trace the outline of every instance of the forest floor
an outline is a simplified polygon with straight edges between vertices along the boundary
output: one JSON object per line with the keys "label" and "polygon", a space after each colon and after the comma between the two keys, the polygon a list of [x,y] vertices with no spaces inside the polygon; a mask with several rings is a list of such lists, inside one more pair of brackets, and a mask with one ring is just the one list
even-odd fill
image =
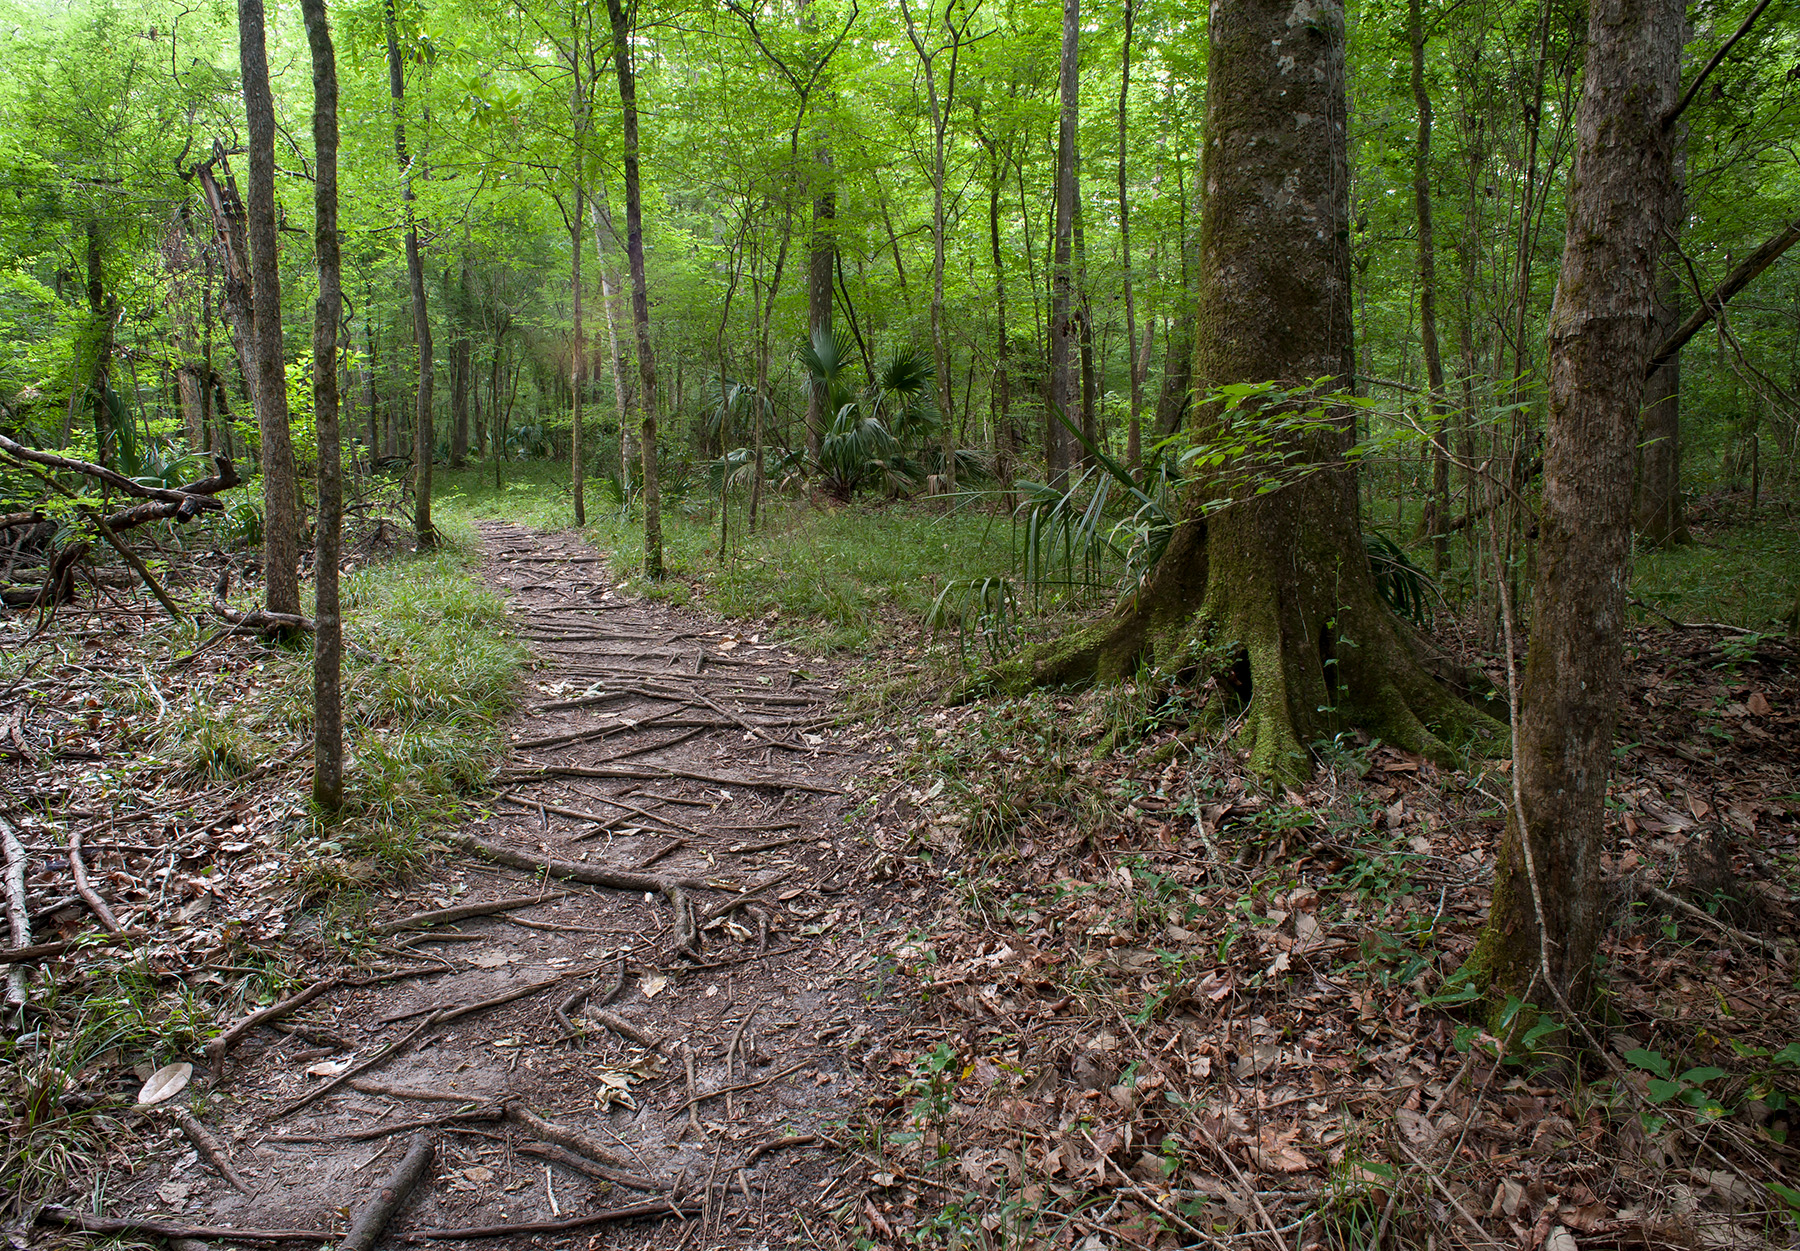
{"label": "forest floor", "polygon": [[[1190,731],[1208,692],[1117,687],[944,708],[933,692],[954,680],[954,646],[896,626],[849,671],[755,616],[733,620],[635,595],[590,535],[480,522],[480,574],[509,604],[500,625],[531,647],[525,704],[502,723],[507,748],[458,823],[391,877],[365,865],[380,845],[312,842],[308,869],[261,849],[299,819],[272,755],[223,792],[201,789],[136,833],[99,809],[14,817],[33,857],[34,906],[52,937],[91,925],[64,886],[54,829],[83,817],[102,891],[170,924],[136,948],[143,979],[162,980],[163,1037],[191,1041],[155,1057],[195,1062],[189,1087],[158,1109],[129,1106],[150,1068],[105,1038],[15,1040],[7,1167],[75,1209],[129,1219],[132,1246],[154,1220],[211,1228],[341,1229],[423,1130],[438,1156],[387,1239],[454,1247],[1282,1247],[1762,1247],[1798,1245],[1800,1155],[1787,1134],[1800,1089],[1800,656],[1791,639],[1732,628],[1637,629],[1632,638],[1605,889],[1614,920],[1605,951],[1614,1020],[1577,1065],[1556,1022],[1486,1011],[1454,977],[1485,916],[1507,780],[1504,763],[1456,772],[1354,736],[1324,745],[1312,785],[1271,795],[1247,781],[1234,748]],[[67,796],[131,788],[130,737],[74,677],[55,735],[42,700],[16,718],[14,785],[55,755]],[[257,1004],[202,1013],[196,1005],[242,976],[284,946],[323,990],[296,1010],[242,1035],[214,1076],[204,1042]],[[77,649],[91,677],[135,670],[129,612],[92,613]],[[298,912],[270,906],[300,872],[329,882],[342,902]],[[240,1191],[164,1111],[178,1105],[220,1141]],[[104,1018],[152,1001],[124,980]],[[167,717],[158,697],[119,711],[119,722]],[[224,678],[254,686],[263,667],[246,652]],[[15,1246],[75,1237],[15,1224]]]}

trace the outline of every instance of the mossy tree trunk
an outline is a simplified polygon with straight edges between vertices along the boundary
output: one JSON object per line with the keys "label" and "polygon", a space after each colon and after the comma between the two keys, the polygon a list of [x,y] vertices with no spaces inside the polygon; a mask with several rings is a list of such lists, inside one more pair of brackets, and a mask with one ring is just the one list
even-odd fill
{"label": "mossy tree trunk", "polygon": [[[1023,677],[1052,683],[1130,677],[1142,661],[1177,670],[1189,665],[1202,645],[1237,662],[1223,671],[1247,700],[1242,737],[1256,772],[1291,779],[1310,772],[1308,743],[1350,725],[1441,760],[1454,756],[1450,744],[1483,737],[1491,750],[1504,740],[1501,727],[1456,697],[1427,671],[1409,631],[1379,598],[1360,537],[1354,472],[1341,462],[1352,431],[1347,419],[1319,427],[1286,449],[1285,486],[1223,504],[1219,483],[1197,485],[1165,555],[1145,587],[1108,622],[1025,662]],[[1211,11],[1194,374],[1199,394],[1230,383],[1348,378],[1352,368],[1342,5],[1334,0],[1252,0]],[[1230,435],[1235,415],[1208,404],[1196,413],[1198,438],[1209,442]]]}
{"label": "mossy tree trunk", "polygon": [[1539,556],[1527,666],[1520,696],[1515,770],[1517,808],[1499,857],[1490,920],[1469,964],[1499,989],[1584,1013],[1593,1004],[1594,962],[1604,918],[1600,887],[1605,801],[1622,679],[1624,599],[1631,538],[1633,460],[1646,371],[1656,344],[1655,272],[1672,182],[1672,135],[1667,119],[1677,96],[1683,16],[1680,0],[1595,0],[1590,12],[1586,72],[1577,118],[1567,235],[1549,333],[1549,398]]}

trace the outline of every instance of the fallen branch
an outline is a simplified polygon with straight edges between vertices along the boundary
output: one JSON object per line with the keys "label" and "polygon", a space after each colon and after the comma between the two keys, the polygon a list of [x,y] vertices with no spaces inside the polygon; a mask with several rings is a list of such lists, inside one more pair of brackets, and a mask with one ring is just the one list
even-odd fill
{"label": "fallen branch", "polygon": [[531,1233],[551,1233],[591,1227],[595,1225],[655,1216],[685,1216],[699,1214],[699,1203],[656,1200],[567,1219],[515,1223],[486,1226],[419,1230],[398,1236],[398,1240],[411,1244],[422,1242],[511,1237]]}
{"label": "fallen branch", "polygon": [[0,965],[26,964],[61,955],[76,945],[68,941],[59,941],[43,944],[26,946],[0,950]]}
{"label": "fallen branch", "polygon": [[601,1008],[591,1008],[585,1013],[585,1018],[612,1030],[627,1039],[651,1050],[659,1050],[663,1042],[642,1031],[629,1021],[612,1011]]}
{"label": "fallen branch", "polygon": [[602,1164],[629,1171],[633,1162],[588,1138],[579,1132],[540,1117],[516,1100],[506,1104],[505,1114],[508,1121],[523,1128],[544,1141],[556,1144]]}
{"label": "fallen branch", "polygon": [[453,844],[485,856],[498,863],[530,872],[616,889],[665,893],[673,887],[704,888],[708,883],[699,879],[640,873],[536,856],[486,841],[472,835],[452,834],[447,839]]}
{"label": "fallen branch", "polygon": [[[138,555],[118,537],[108,519],[93,515],[92,519],[100,535],[132,570],[173,621],[179,624],[185,623],[186,617],[181,609]],[[185,510],[187,505],[180,505],[180,509]]]}
{"label": "fallen branch", "polygon": [[222,1077],[225,1058],[249,1031],[260,1025],[284,1017],[339,985],[339,979],[332,977],[319,981],[290,997],[252,1013],[208,1042],[204,1049],[215,1082]]}
{"label": "fallen branch", "polygon": [[440,1116],[415,1119],[361,1130],[327,1134],[269,1135],[265,1142],[307,1144],[365,1141],[423,1128],[478,1122],[498,1121],[503,1119],[503,1109],[497,1105],[487,1105],[472,1110],[449,1113]]}
{"label": "fallen branch", "polygon": [[208,494],[146,486],[107,467],[26,447],[0,434],[0,449],[18,460],[35,463],[53,469],[79,473],[99,480],[125,493],[139,498],[165,501],[179,505],[191,502],[196,510],[223,510],[222,502]]}
{"label": "fallen branch", "polygon": [[384,935],[472,918],[496,914],[565,898],[575,892],[560,891],[555,893],[513,897],[494,901],[460,905],[416,914],[403,918],[380,923],[371,927],[369,931],[372,935]]}
{"label": "fallen branch", "polygon": [[358,1211],[347,1234],[338,1244],[337,1251],[371,1251],[391,1218],[405,1202],[431,1165],[435,1152],[435,1142],[426,1132],[418,1131],[414,1136],[404,1156],[392,1172],[383,1180],[377,1193]]}
{"label": "fallen branch", "polygon": [[[10,939],[15,949],[28,949],[32,946],[28,905],[25,882],[28,857],[12,825],[0,816],[0,843],[4,849],[5,872],[4,879],[5,907]],[[22,961],[14,961],[9,972],[5,1001],[15,1013],[22,1016],[28,997],[27,974]]]}
{"label": "fallen branch", "polygon": [[433,1023],[447,1023],[471,1014],[508,1003],[541,992],[570,978],[589,975],[602,966],[597,964],[569,970],[552,977],[509,990],[490,998],[472,1003],[411,1010],[383,1017],[380,1023],[387,1024],[406,1019],[422,1012],[431,1012]]}
{"label": "fallen branch", "polygon": [[763,882],[723,901],[706,910],[698,919],[698,927],[703,928],[712,921],[724,916],[793,877],[797,870],[789,869],[777,873]]}
{"label": "fallen branch", "polygon": [[461,1104],[482,1104],[488,1100],[488,1096],[420,1088],[388,1085],[376,1082],[359,1079],[348,1083],[350,1088],[361,1093],[376,1095],[398,1100],[454,1103]]}
{"label": "fallen branch", "polygon": [[516,1143],[514,1150],[519,1154],[533,1156],[551,1161],[571,1170],[596,1179],[608,1181],[633,1189],[654,1193],[666,1191],[669,1187],[650,1178],[593,1162],[563,1147],[551,1144],[531,1142]]}
{"label": "fallen branch", "polygon": [[344,1085],[366,1072],[398,1055],[426,1031],[438,1023],[439,1015],[435,1011],[411,1031],[365,1061],[328,1080],[319,1087],[299,1097],[276,1111],[271,1119],[276,1120],[284,1119]]}
{"label": "fallen branch", "polygon": [[38,1211],[37,1222],[94,1233],[114,1235],[146,1235],[170,1240],[185,1239],[207,1242],[259,1241],[264,1242],[328,1242],[337,1236],[332,1231],[315,1229],[263,1229],[193,1225],[145,1218],[117,1218],[74,1212],[57,1205],[46,1205]]}
{"label": "fallen branch", "polygon": [[[607,818],[596,814],[518,798],[509,792],[496,796],[500,800],[523,808],[534,809],[578,820],[588,820],[604,826],[614,823],[619,818]],[[595,795],[596,799],[672,829],[699,836],[702,832],[693,827],[650,812],[645,809],[610,797]]]}
{"label": "fallen branch", "polygon": [[747,1168],[757,1162],[763,1155],[778,1149],[795,1146],[811,1145],[821,1141],[821,1136],[814,1134],[801,1134],[781,1137],[759,1145],[748,1153],[744,1160],[738,1167]]}
{"label": "fallen branch", "polygon": [[815,1062],[809,1059],[801,1061],[777,1072],[753,1081],[726,1086],[707,1092],[694,1094],[665,1119],[671,1120],[686,1113],[689,1107],[729,1093],[735,1093],[759,1088],[808,1066]]}
{"label": "fallen branch", "polygon": [[1779,944],[1731,925],[1684,899],[1649,883],[1638,883],[1639,887],[1657,901],[1707,925],[1745,946],[1761,947],[1780,956],[1782,949]]}
{"label": "fallen branch", "polygon": [[108,906],[89,884],[82,855],[82,838],[79,830],[71,830],[69,836],[68,859],[78,894],[106,931],[116,937],[122,933],[122,928]]}
{"label": "fallen branch", "polygon": [[175,1107],[170,1109],[170,1115],[199,1154],[235,1189],[242,1193],[251,1193],[251,1188],[237,1172],[224,1148],[196,1117],[185,1108]]}
{"label": "fallen branch", "polygon": [[844,794],[837,788],[790,780],[758,779],[710,774],[687,770],[658,767],[636,768],[606,767],[588,767],[567,765],[547,766],[508,774],[510,781],[533,780],[552,777],[574,777],[654,781],[682,779],[722,787],[786,790],[832,795]]}

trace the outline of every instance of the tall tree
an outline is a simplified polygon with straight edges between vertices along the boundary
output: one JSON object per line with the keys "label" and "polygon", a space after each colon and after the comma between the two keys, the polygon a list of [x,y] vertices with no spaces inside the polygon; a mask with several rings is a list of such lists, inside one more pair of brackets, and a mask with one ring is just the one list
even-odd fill
{"label": "tall tree", "polygon": [[414,165],[408,151],[405,127],[405,76],[398,39],[395,0],[383,0],[390,90],[394,123],[394,145],[402,181],[405,234],[405,251],[414,334],[418,355],[414,434],[415,531],[421,547],[437,542],[431,515],[435,420],[433,401],[434,349],[424,283],[424,274],[415,210]]}
{"label": "tall tree", "polygon": [[1069,471],[1070,439],[1059,417],[1068,419],[1075,411],[1076,380],[1073,367],[1074,324],[1072,255],[1077,189],[1076,151],[1079,99],[1080,0],[1064,0],[1059,78],[1060,105],[1055,182],[1049,376],[1050,392],[1046,413],[1045,440],[1047,471],[1052,481],[1058,481]]}
{"label": "tall tree", "polygon": [[622,110],[627,233],[626,246],[632,286],[632,303],[640,381],[642,481],[644,512],[644,572],[646,577],[659,581],[663,575],[663,563],[656,437],[657,372],[649,319],[642,222],[638,115],[635,72],[631,52],[630,22],[619,0],[607,0]]}
{"label": "tall tree", "polygon": [[1129,424],[1127,438],[1127,465],[1136,470],[1141,460],[1142,372],[1136,350],[1136,315],[1130,241],[1130,224],[1127,167],[1127,128],[1132,42],[1136,0],[1125,0],[1123,12],[1123,28],[1119,101],[1117,115],[1118,147],[1118,196],[1122,278],[1127,327],[1126,340],[1130,395]]}
{"label": "tall tree", "polygon": [[298,577],[298,503],[284,368],[274,183],[274,115],[266,54],[263,0],[238,0],[240,54],[249,143],[249,166],[246,223],[249,248],[254,348],[250,385],[261,436],[264,524],[263,574],[268,611],[298,615],[300,608]]}
{"label": "tall tree", "polygon": [[[946,42],[938,44],[935,31],[929,43],[921,34],[908,0],[901,0],[901,11],[925,81],[933,141],[932,162],[933,279],[930,322],[937,387],[936,404],[939,413],[943,480],[946,492],[955,493],[957,484],[950,364],[943,320],[944,311],[946,135],[955,101],[960,54],[981,1],[965,6],[958,23],[955,0],[950,0],[942,16]],[[947,51],[949,63],[945,88],[940,94],[936,74],[936,61]],[[935,4],[929,0],[926,16],[936,18]]]}
{"label": "tall tree", "polygon": [[1590,9],[1585,75],[1576,122],[1576,148],[1562,265],[1548,337],[1549,393],[1539,555],[1527,667],[1517,701],[1513,810],[1499,856],[1490,919],[1470,962],[1507,992],[1584,1014],[1591,1006],[1605,904],[1600,879],[1607,787],[1622,680],[1625,595],[1630,547],[1633,462],[1646,369],[1656,345],[1655,277],[1672,175],[1671,116],[1677,93],[1683,16],[1681,0],[1595,0]]}
{"label": "tall tree", "polygon": [[313,327],[313,390],[317,453],[317,518],[314,555],[315,606],[314,667],[314,802],[325,811],[337,811],[343,804],[343,770],[341,664],[342,649],[338,570],[342,506],[337,349],[337,333],[342,310],[340,246],[338,236],[338,88],[333,44],[324,0],[302,0],[302,11],[313,64],[315,169],[314,173],[315,241],[319,280]]}
{"label": "tall tree", "polygon": [[1426,42],[1421,0],[1408,0],[1408,38],[1411,54],[1411,82],[1417,116],[1413,185],[1417,231],[1420,338],[1427,374],[1432,424],[1433,490],[1424,515],[1423,528],[1432,536],[1434,573],[1443,575],[1448,553],[1449,458],[1447,421],[1448,417],[1436,314],[1437,289],[1430,167],[1433,114],[1424,74]]}
{"label": "tall tree", "polygon": [[[1639,539],[1650,547],[1690,543],[1680,484],[1681,388],[1681,354],[1678,348],[1648,376],[1643,401],[1635,509],[1635,526]],[[1675,264],[1666,262],[1660,267],[1655,292],[1658,343],[1673,334],[1682,321],[1682,277]],[[1674,251],[1678,251],[1685,208],[1683,145],[1685,128],[1677,136],[1667,231]]]}
{"label": "tall tree", "polygon": [[[1213,447],[1236,443],[1260,423],[1273,443],[1262,462],[1273,476],[1255,476],[1256,466],[1232,462],[1193,487],[1165,552],[1142,591],[1124,601],[1112,619],[1024,657],[1005,678],[1055,683],[1128,678],[1145,662],[1173,671],[1223,654],[1222,678],[1246,700],[1240,739],[1255,772],[1292,779],[1311,772],[1307,744],[1352,725],[1441,761],[1455,758],[1450,744],[1476,740],[1498,747],[1504,730],[1432,679],[1413,635],[1378,597],[1360,534],[1355,474],[1344,458],[1351,431],[1348,415],[1287,425],[1302,400],[1259,414],[1212,401],[1198,407],[1193,437]],[[1205,110],[1194,366],[1199,396],[1229,385],[1277,382],[1304,397],[1313,379],[1352,376],[1343,7],[1334,0],[1313,4],[1302,20],[1288,0],[1248,0],[1212,8]]]}

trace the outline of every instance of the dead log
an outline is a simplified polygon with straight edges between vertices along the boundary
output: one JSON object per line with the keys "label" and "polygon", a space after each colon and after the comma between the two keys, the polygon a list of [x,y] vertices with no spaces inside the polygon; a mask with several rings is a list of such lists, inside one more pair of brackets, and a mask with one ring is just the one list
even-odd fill
{"label": "dead log", "polygon": [[181,504],[193,500],[196,510],[223,510],[223,503],[209,494],[189,492],[183,489],[148,487],[107,467],[27,447],[0,434],[0,450],[17,459],[62,471],[78,473],[101,481],[128,495],[139,498]]}
{"label": "dead log", "polygon": [[[11,942],[15,949],[28,949],[31,945],[30,923],[26,892],[27,855],[13,827],[0,816],[0,842],[4,851],[4,904]],[[27,974],[23,961],[12,963],[8,973],[5,1000],[17,1017],[21,1017],[28,1000]]]}
{"label": "dead log", "polygon": [[435,1142],[426,1132],[420,1131],[414,1135],[402,1160],[382,1182],[377,1194],[358,1211],[347,1234],[338,1244],[338,1251],[371,1251],[391,1218],[404,1203],[431,1165],[435,1152]]}

